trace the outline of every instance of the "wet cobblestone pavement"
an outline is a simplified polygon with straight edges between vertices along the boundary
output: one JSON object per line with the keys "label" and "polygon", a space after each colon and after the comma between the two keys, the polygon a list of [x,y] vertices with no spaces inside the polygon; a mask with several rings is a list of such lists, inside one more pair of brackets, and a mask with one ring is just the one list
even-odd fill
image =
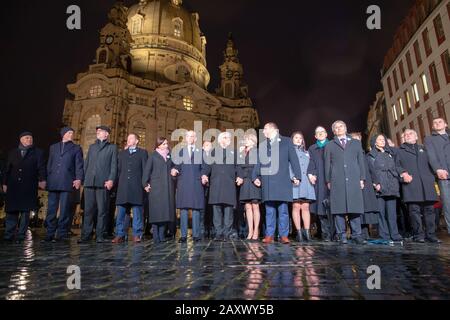
{"label": "wet cobblestone pavement", "polygon": [[[149,241],[139,244],[76,244],[77,237],[73,237],[69,243],[40,243],[42,231],[36,231],[33,240],[18,244],[0,243],[0,299],[178,299],[187,300],[212,299],[450,299],[450,238],[446,235],[441,235],[443,243],[439,245],[407,243],[403,246],[364,245],[364,246],[317,242],[307,245],[283,245],[279,244],[265,245],[259,242],[233,241],[223,243],[210,241],[195,243],[180,244],[174,241],[157,245]],[[66,272],[69,265],[78,265],[81,271],[81,290],[68,290],[66,284],[68,276]],[[367,267],[377,264],[381,269],[381,290],[371,290],[367,289]]]}

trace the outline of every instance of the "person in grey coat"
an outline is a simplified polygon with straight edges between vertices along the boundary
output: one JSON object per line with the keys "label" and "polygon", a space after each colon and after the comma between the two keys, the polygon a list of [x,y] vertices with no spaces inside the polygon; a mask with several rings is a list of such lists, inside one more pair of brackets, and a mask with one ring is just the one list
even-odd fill
{"label": "person in grey coat", "polygon": [[98,126],[96,130],[97,141],[89,147],[85,163],[84,196],[84,211],[83,224],[80,242],[85,242],[90,240],[92,236],[94,224],[94,216],[97,215],[97,222],[95,230],[97,243],[106,242],[105,236],[109,211],[110,193],[113,188],[117,175],[117,146],[109,142],[108,139],[111,132],[110,128],[106,126]]}
{"label": "person in grey coat", "polygon": [[218,137],[218,145],[212,150],[210,159],[205,161],[206,162],[202,170],[202,182],[205,186],[209,182],[210,186],[209,191],[209,204],[213,205],[213,222],[216,232],[215,237],[215,241],[226,241],[231,235],[233,223],[233,213],[237,203],[237,196],[236,183],[243,182],[237,177],[236,162],[237,154],[231,146],[231,134],[228,132],[222,132]]}
{"label": "person in grey coat", "polygon": [[346,124],[342,121],[337,121],[331,126],[336,138],[325,147],[325,171],[326,179],[330,192],[330,197],[331,213],[335,216],[336,232],[341,243],[347,244],[345,215],[347,215],[351,226],[352,238],[357,244],[363,244],[366,242],[362,239],[361,228],[361,216],[364,212],[363,192],[364,182],[366,178],[365,165],[365,161],[360,140],[352,139],[347,133],[347,129]]}
{"label": "person in grey coat", "polygon": [[157,139],[155,151],[150,154],[145,167],[142,179],[143,186],[148,194],[149,210],[149,221],[152,225],[153,240],[155,244],[161,243],[166,241],[165,231],[169,224],[174,222],[176,217],[175,206],[175,193],[174,180],[171,175],[171,171],[174,165],[171,159],[169,145],[166,138],[161,137]]}
{"label": "person in grey coat", "polygon": [[448,129],[448,125],[444,118],[435,118],[433,121],[433,131],[431,135],[426,137],[424,142],[428,155],[430,164],[437,178],[440,191],[440,198],[443,205],[443,210],[448,234],[450,234],[450,168],[447,159],[447,154],[443,150],[450,151],[450,132]]}
{"label": "person in grey coat", "polygon": [[397,222],[397,200],[400,195],[399,177],[395,162],[395,155],[391,148],[387,145],[387,138],[381,134],[373,136],[370,143],[372,149],[367,155],[367,159],[369,167],[369,171],[372,179],[373,187],[376,191],[378,204],[379,213],[378,217],[379,221],[379,236],[384,240],[401,241],[402,238],[398,231]]}
{"label": "person in grey coat", "polygon": [[[305,142],[303,134],[298,131],[292,134],[291,138],[294,145],[302,175],[301,178],[301,182],[299,186],[293,186],[293,194],[292,217],[296,231],[296,239],[298,242],[311,241],[310,226],[311,222],[310,209],[310,203],[316,199],[314,187],[309,180],[307,174],[310,158],[309,152],[305,150]],[[291,165],[290,170],[291,177],[295,177]],[[302,220],[304,228],[302,229]]]}
{"label": "person in grey coat", "polygon": [[[288,238],[289,228],[289,219],[288,204],[293,202],[292,184],[296,185],[300,184],[302,174],[295,149],[291,139],[280,135],[278,127],[275,123],[267,123],[264,127],[263,133],[266,138],[259,146],[259,155],[258,162],[253,171],[252,178],[256,186],[262,188],[262,197],[266,210],[266,224],[265,237],[262,243],[269,244],[274,242],[277,218],[277,211],[279,215],[278,222],[278,231],[281,243],[286,244],[290,243]],[[291,165],[294,174],[290,175],[289,165]]]}
{"label": "person in grey coat", "polygon": [[308,150],[310,156],[310,160],[307,172],[309,180],[314,187],[316,199],[310,206],[310,211],[318,216],[320,223],[320,232],[323,241],[328,242],[334,238],[335,232],[334,220],[329,209],[329,190],[325,178],[325,163],[324,154],[325,146],[329,143],[328,136],[326,129],[320,126],[316,128],[315,133],[316,143],[310,146]]}
{"label": "person in grey coat", "polygon": [[142,186],[142,178],[144,170],[148,157],[147,151],[138,147],[139,141],[139,135],[132,133],[127,136],[127,147],[119,153],[118,160],[118,177],[116,201],[118,212],[116,219],[116,235],[111,243],[120,243],[124,242],[128,233],[128,223],[126,223],[127,215],[131,209],[133,213],[132,227],[133,231],[133,243],[140,243],[142,240],[144,229],[143,219],[144,189]]}
{"label": "person in grey coat", "polygon": [[[403,200],[408,206],[413,232],[413,241],[422,243],[426,240],[433,243],[439,243],[440,241],[436,236],[436,232],[435,215],[433,206],[437,201],[437,194],[435,188],[435,178],[432,170],[429,164],[429,158],[426,149],[421,145],[417,144],[418,137],[416,131],[408,129],[404,131],[405,143],[401,145],[396,155],[396,166],[401,179],[403,195]],[[425,231],[422,222],[422,214],[425,222]]]}
{"label": "person in grey coat", "polygon": [[30,212],[38,210],[38,188],[42,190],[46,189],[46,169],[45,165],[44,154],[42,150],[34,146],[33,135],[31,132],[24,132],[19,135],[20,142],[18,147],[11,150],[8,155],[3,177],[3,190],[6,194],[5,207],[6,214],[4,239],[7,241],[13,241],[20,242],[24,240],[28,229],[30,217]]}
{"label": "person in grey coat", "polygon": [[[47,234],[44,241],[68,240],[70,228],[72,224],[72,212],[75,200],[76,191],[80,189],[84,176],[84,167],[82,150],[80,146],[72,142],[74,131],[71,127],[63,127],[60,132],[62,140],[50,147],[49,158],[47,165],[47,169],[48,175],[47,179],[48,199],[48,207],[46,221]],[[58,207],[60,214],[58,219],[57,217]]]}
{"label": "person in grey coat", "polygon": [[195,131],[187,131],[185,135],[185,142],[188,144],[180,150],[179,159],[177,159],[176,164],[171,173],[173,177],[177,177],[176,192],[176,206],[180,211],[180,226],[181,236],[178,242],[183,243],[187,242],[188,224],[188,212],[192,209],[192,233],[193,241],[197,242],[201,240],[200,220],[201,211],[205,206],[204,188],[202,184],[201,176],[202,170],[202,149],[196,147],[197,137]]}

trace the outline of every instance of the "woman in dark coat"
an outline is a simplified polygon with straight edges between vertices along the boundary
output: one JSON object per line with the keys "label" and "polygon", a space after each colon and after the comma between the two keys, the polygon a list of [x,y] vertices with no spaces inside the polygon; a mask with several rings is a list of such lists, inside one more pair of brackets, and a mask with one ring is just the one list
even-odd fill
{"label": "woman in dark coat", "polygon": [[[404,131],[405,143],[401,145],[396,154],[396,163],[397,171],[401,178],[401,185],[403,193],[403,201],[407,204],[413,231],[413,240],[422,243],[426,240],[436,243],[441,241],[436,236],[435,215],[433,205],[438,200],[435,185],[435,178],[432,170],[429,164],[429,159],[425,148],[421,145],[417,144],[418,137],[416,132],[410,128]],[[422,214],[424,217],[426,230],[424,230],[422,223]]]}
{"label": "woman in dark coat", "polygon": [[379,213],[378,217],[379,221],[379,236],[384,240],[402,241],[402,238],[398,231],[396,209],[397,199],[400,195],[399,177],[395,165],[394,153],[387,144],[387,138],[380,134],[375,136],[371,140],[371,150],[367,155],[370,175],[372,179],[372,185],[377,193],[377,197]]}
{"label": "woman in dark coat", "polygon": [[9,241],[13,240],[16,232],[17,224],[19,224],[19,228],[16,240],[20,241],[24,240],[28,228],[30,212],[38,209],[38,187],[45,190],[46,168],[43,151],[33,146],[33,138],[31,132],[25,132],[20,135],[20,142],[19,147],[10,151],[5,168],[3,179],[3,190],[6,194],[6,203],[5,210],[7,214],[6,219],[6,228],[4,238]]}
{"label": "woman in dark coat", "polygon": [[253,134],[244,135],[244,148],[240,154],[241,161],[245,163],[237,165],[237,175],[240,180],[238,184],[240,188],[239,198],[241,203],[245,204],[245,211],[248,227],[248,233],[247,240],[259,240],[260,211],[259,204],[261,201],[261,189],[255,186],[252,181],[252,174],[257,158],[257,137]]}
{"label": "woman in dark coat", "polygon": [[149,221],[153,226],[153,238],[155,243],[159,243],[165,241],[165,233],[167,224],[175,221],[175,199],[174,182],[171,174],[171,170],[174,165],[171,159],[169,147],[167,139],[162,137],[157,139],[156,149],[148,158],[142,181],[145,191],[150,194],[148,198],[149,204]]}
{"label": "woman in dark coat", "polygon": [[124,241],[128,232],[127,228],[129,224],[125,223],[127,212],[131,209],[133,212],[133,242],[141,242],[144,230],[143,219],[144,190],[142,187],[142,177],[148,158],[148,154],[146,150],[137,147],[140,138],[135,134],[130,134],[127,139],[127,147],[119,153],[118,160],[118,178],[116,202],[118,213],[116,220],[116,237],[112,243],[120,243]]}
{"label": "woman in dark coat", "polygon": [[325,147],[329,142],[325,128],[319,126],[316,128],[315,133],[316,143],[309,148],[308,151],[310,155],[310,161],[308,167],[308,172],[307,172],[309,181],[314,185],[316,200],[310,204],[310,212],[319,216],[320,226],[322,239],[326,242],[331,241],[333,238],[335,233],[334,220],[329,209],[329,190],[326,184],[325,175],[325,170],[324,153]]}

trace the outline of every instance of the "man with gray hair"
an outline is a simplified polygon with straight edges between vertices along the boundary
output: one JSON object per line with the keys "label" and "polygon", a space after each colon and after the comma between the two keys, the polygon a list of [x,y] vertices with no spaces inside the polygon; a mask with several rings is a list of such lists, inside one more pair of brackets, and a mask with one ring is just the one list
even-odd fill
{"label": "man with gray hair", "polygon": [[347,244],[345,216],[347,216],[349,220],[351,228],[353,241],[358,244],[363,244],[366,242],[362,239],[361,224],[361,216],[364,212],[363,192],[365,178],[365,162],[361,142],[353,138],[347,134],[347,125],[342,121],[337,121],[332,124],[332,129],[335,136],[333,140],[325,148],[325,177],[330,193],[330,200],[331,212],[335,219],[336,232],[339,237],[339,241],[343,244]]}

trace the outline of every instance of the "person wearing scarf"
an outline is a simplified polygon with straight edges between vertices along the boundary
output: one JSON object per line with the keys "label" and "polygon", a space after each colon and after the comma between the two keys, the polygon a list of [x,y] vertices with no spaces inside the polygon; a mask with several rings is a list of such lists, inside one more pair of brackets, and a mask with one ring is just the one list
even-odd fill
{"label": "person wearing scarf", "polygon": [[[153,242],[156,244],[166,241],[166,231],[168,226],[173,225],[176,217],[174,180],[171,174],[174,164],[171,159],[168,141],[165,137],[157,138],[155,151],[149,155],[143,174],[142,183],[145,190],[148,194],[149,208],[149,223],[152,224]],[[171,230],[172,234],[175,231]]]}
{"label": "person wearing scarf", "polygon": [[[307,241],[307,242],[311,241],[310,224],[311,226],[310,203],[316,199],[314,188],[307,176],[307,171],[310,160],[310,155],[305,149],[305,142],[303,134],[298,131],[292,134],[291,138],[294,145],[301,171],[302,175],[301,179],[302,183],[298,186],[293,185],[293,194],[292,217],[297,234],[295,239],[299,242]],[[290,167],[291,178],[294,176],[291,165]],[[304,229],[302,230],[302,220]]]}
{"label": "person wearing scarf", "polygon": [[11,241],[21,242],[25,240],[30,218],[30,212],[38,210],[38,188],[44,190],[46,187],[46,171],[43,151],[33,146],[33,133],[26,131],[19,135],[20,142],[19,146],[9,152],[2,183],[3,185],[3,190],[6,194],[5,208],[6,214],[5,229],[4,240]]}

